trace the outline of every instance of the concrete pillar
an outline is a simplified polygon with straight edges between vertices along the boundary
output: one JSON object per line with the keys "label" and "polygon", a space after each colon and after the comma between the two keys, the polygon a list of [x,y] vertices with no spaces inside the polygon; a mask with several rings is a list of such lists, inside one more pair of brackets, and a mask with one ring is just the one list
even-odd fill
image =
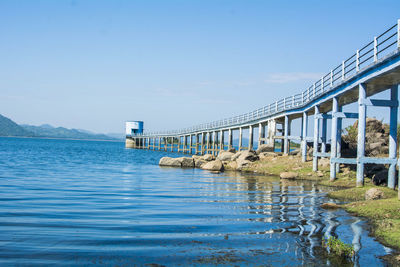
{"label": "concrete pillar", "polygon": [[217,132],[215,131],[213,131],[212,136],[212,155],[215,155],[216,150],[217,138]]}
{"label": "concrete pillar", "polygon": [[203,156],[205,151],[204,146],[205,132],[202,132],[201,135],[201,156],[202,154]]}
{"label": "concrete pillar", "polygon": [[359,108],[358,132],[357,157],[357,186],[359,187],[364,185],[364,163],[360,161],[364,158],[365,152],[365,142],[366,120],[366,107],[365,103],[366,97],[366,85],[364,84],[360,84],[359,87],[359,101],[358,99]]}
{"label": "concrete pillar", "polygon": [[[394,106],[390,106],[390,123],[389,146],[389,158],[394,159],[396,159],[397,153],[397,125],[398,109],[398,105]],[[395,187],[396,164],[390,164],[389,168],[388,177],[388,187],[392,189],[396,188]],[[397,103],[398,99],[398,86],[396,85],[391,88],[391,101]]]}
{"label": "concrete pillar", "polygon": [[168,137],[165,137],[163,138],[164,142],[164,150],[167,151],[167,146],[168,148],[167,141]]}
{"label": "concrete pillar", "polygon": [[301,143],[302,147],[302,162],[306,162],[307,160],[307,141],[308,123],[308,116],[306,112],[303,112],[302,123],[302,139]]}
{"label": "concrete pillar", "polygon": [[175,151],[174,150],[174,137],[171,137],[171,152]]}
{"label": "concrete pillar", "polygon": [[233,145],[233,142],[232,129],[229,129],[228,132],[228,149],[231,149]]}
{"label": "concrete pillar", "polygon": [[240,127],[239,130],[239,144],[238,151],[241,151],[242,145],[242,127]]}
{"label": "concrete pillar", "polygon": [[285,155],[288,155],[289,151],[289,138],[288,140],[289,132],[289,118],[286,114],[285,118],[284,127],[284,141],[283,145],[284,147],[284,151],[283,151]]}
{"label": "concrete pillar", "polygon": [[210,132],[207,132],[206,148],[206,154],[209,154],[210,150],[210,141],[211,137]]}
{"label": "concrete pillar", "polygon": [[159,137],[158,140],[158,150],[161,150],[161,137]]}
{"label": "concrete pillar", "polygon": [[320,110],[318,104],[316,107],[315,105],[314,124],[314,133],[313,152],[313,171],[317,171],[318,169],[318,156],[317,158],[319,139],[319,119],[317,118],[320,113]]}
{"label": "concrete pillar", "polygon": [[189,149],[189,154],[192,154],[193,149],[192,151],[193,143],[193,136],[191,135],[189,135],[190,141],[189,139],[189,144],[190,148]]}
{"label": "concrete pillar", "polygon": [[248,149],[251,150],[253,149],[253,127],[251,124],[249,127],[249,140]]}
{"label": "concrete pillar", "polygon": [[[339,108],[338,102],[338,98],[334,97],[332,101],[332,119],[331,124],[332,122],[331,133],[331,160],[337,157],[337,141],[338,123],[338,119],[335,113],[337,113]],[[336,163],[331,162],[330,165],[330,180],[333,181],[336,179]]]}
{"label": "concrete pillar", "polygon": [[322,139],[321,150],[322,153],[326,153],[327,134],[327,120],[328,119],[324,118],[322,120],[322,131],[321,135]]}
{"label": "concrete pillar", "polygon": [[187,146],[187,137],[185,134],[183,137],[183,146],[182,151],[185,155],[186,152]]}
{"label": "concrete pillar", "polygon": [[260,147],[264,142],[265,141],[261,141],[265,138],[265,133],[264,124],[260,123],[259,123],[258,127],[259,127],[258,147]]}
{"label": "concrete pillar", "polygon": [[195,135],[195,155],[199,154],[198,153],[198,149],[199,139],[199,135],[197,132]]}
{"label": "concrete pillar", "polygon": [[220,133],[220,150],[224,150],[224,131],[221,130]]}
{"label": "concrete pillar", "polygon": [[276,121],[274,120],[270,120],[269,119],[267,129],[269,130],[267,131],[268,137],[268,143],[267,141],[268,146],[272,147],[274,152],[275,150],[275,140],[274,138],[276,134]]}
{"label": "concrete pillar", "polygon": [[[337,125],[338,130],[337,133],[337,151],[336,156],[337,158],[341,158],[341,146],[342,124],[342,118],[338,118]],[[340,164],[336,164],[336,173],[339,173],[340,171]],[[342,108],[340,105],[337,111],[342,112]]]}

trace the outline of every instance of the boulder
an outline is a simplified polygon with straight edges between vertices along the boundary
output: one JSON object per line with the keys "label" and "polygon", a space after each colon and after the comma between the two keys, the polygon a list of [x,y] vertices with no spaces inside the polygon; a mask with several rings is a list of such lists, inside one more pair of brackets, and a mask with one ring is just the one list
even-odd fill
{"label": "boulder", "polygon": [[294,155],[295,156],[300,155],[300,151],[301,152],[299,148],[295,149],[293,151],[289,152],[290,155]]}
{"label": "boulder", "polygon": [[274,152],[274,147],[266,144],[262,144],[257,148],[256,153],[257,154],[259,154],[265,152]]}
{"label": "boulder", "polygon": [[163,157],[162,157],[159,162],[159,165],[162,166],[179,167],[181,167],[181,159],[179,158]]}
{"label": "boulder", "polygon": [[376,188],[372,188],[368,190],[367,190],[365,194],[365,200],[375,200],[380,199],[384,197],[384,192],[380,189]]}
{"label": "boulder", "polygon": [[202,158],[203,160],[208,161],[212,161],[216,158],[212,155],[210,154],[205,154]]}
{"label": "boulder", "polygon": [[243,160],[248,160],[253,162],[254,161],[258,160],[259,158],[255,152],[253,151],[248,150],[241,152],[240,156],[237,158]]}
{"label": "boulder", "polygon": [[294,172],[283,172],[280,174],[280,178],[283,179],[294,179],[298,177],[298,174]]}
{"label": "boulder", "polygon": [[236,149],[232,147],[233,148],[229,148],[227,151],[227,152],[236,153]]}
{"label": "boulder", "polygon": [[226,169],[229,170],[237,170],[238,166],[237,162],[235,161],[229,161],[231,162],[227,162],[226,167],[227,165]]}
{"label": "boulder", "polygon": [[240,157],[236,160],[237,165],[236,169],[238,170],[242,170],[244,168],[249,166],[251,162],[251,161],[244,159]]}
{"label": "boulder", "polygon": [[236,152],[231,158],[232,162],[233,161],[239,158],[243,151],[238,151],[240,152]]}
{"label": "boulder", "polygon": [[217,157],[217,159],[221,160],[222,161],[231,161],[231,159],[234,154],[235,153],[224,151],[220,151]]}
{"label": "boulder", "polygon": [[222,171],[223,169],[223,165],[221,161],[217,159],[218,160],[210,161],[201,166],[201,169],[212,171]]}
{"label": "boulder", "polygon": [[386,169],[382,169],[374,174],[372,178],[372,181],[374,185],[380,185],[385,184],[387,183],[388,175],[388,170]]}
{"label": "boulder", "polygon": [[195,164],[193,158],[186,157],[182,157],[181,159],[180,157],[181,163],[181,167],[184,168],[194,168],[195,166]]}
{"label": "boulder", "polygon": [[200,158],[198,159],[196,159],[195,162],[195,166],[196,168],[200,168],[205,164],[208,162]]}

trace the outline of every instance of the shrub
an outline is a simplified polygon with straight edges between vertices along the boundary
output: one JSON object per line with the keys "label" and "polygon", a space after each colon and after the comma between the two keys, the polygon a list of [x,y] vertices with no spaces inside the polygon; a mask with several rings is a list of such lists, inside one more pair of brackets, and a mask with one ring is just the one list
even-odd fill
{"label": "shrub", "polygon": [[348,259],[353,257],[355,253],[353,246],[345,243],[339,239],[331,236],[328,240],[323,241],[324,246],[329,248],[329,252],[336,255],[344,258],[348,258]]}

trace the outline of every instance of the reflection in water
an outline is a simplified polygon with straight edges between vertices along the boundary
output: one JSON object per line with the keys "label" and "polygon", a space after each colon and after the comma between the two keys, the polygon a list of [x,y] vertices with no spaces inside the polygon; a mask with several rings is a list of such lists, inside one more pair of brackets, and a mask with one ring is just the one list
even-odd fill
{"label": "reflection in water", "polygon": [[320,209],[320,204],[329,201],[325,196],[327,189],[306,181],[282,181],[277,178],[232,173],[216,174],[194,169],[161,168],[154,164],[163,156],[172,154],[159,152],[124,149],[122,143],[0,138],[0,255],[0,266],[14,265],[63,266],[90,265],[123,266],[161,264],[166,266],[177,265],[200,265],[333,266],[337,265],[334,258],[327,256],[326,251],[321,245],[323,239],[333,235],[348,243],[352,243],[358,252],[355,262],[356,266],[382,266],[383,262],[377,257],[391,252],[369,237],[363,220],[351,216],[342,210],[331,211]]}

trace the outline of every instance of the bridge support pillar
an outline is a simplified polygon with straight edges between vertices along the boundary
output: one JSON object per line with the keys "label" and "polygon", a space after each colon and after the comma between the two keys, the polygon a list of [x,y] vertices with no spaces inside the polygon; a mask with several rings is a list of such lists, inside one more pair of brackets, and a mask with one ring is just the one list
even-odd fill
{"label": "bridge support pillar", "polygon": [[365,155],[365,145],[366,123],[366,106],[365,102],[366,98],[366,84],[361,83],[363,84],[359,84],[359,97],[358,101],[359,109],[358,132],[357,155],[357,177],[356,182],[358,187],[364,186],[364,164],[362,161]]}
{"label": "bridge support pillar", "polygon": [[206,137],[207,138],[206,141],[206,154],[209,154],[210,152],[210,144],[211,136],[210,132],[207,132]]}
{"label": "bridge support pillar", "polygon": [[159,137],[158,140],[158,150],[161,150],[161,137]]}
{"label": "bridge support pillar", "polygon": [[242,145],[242,133],[243,135],[242,131],[243,131],[241,126],[239,129],[239,142],[238,151],[241,151]]}
{"label": "bridge support pillar", "polygon": [[327,134],[327,118],[323,117],[322,122],[322,130],[321,137],[322,141],[321,146],[321,151],[322,153],[326,153]]}
{"label": "bridge support pillar", "polygon": [[205,134],[203,131],[201,134],[201,146],[200,151],[201,155],[204,155],[204,144]]}
{"label": "bridge support pillar", "polygon": [[[389,146],[389,158],[392,159],[396,159],[397,155],[396,150],[397,152],[397,129],[398,107],[398,85],[391,87],[391,101],[396,103],[396,105],[390,107],[390,123]],[[389,166],[388,179],[388,187],[392,189],[396,188],[395,187],[396,164],[390,164]]]}
{"label": "bridge support pillar", "polygon": [[179,153],[181,150],[181,136],[178,136],[178,145],[177,152]]}
{"label": "bridge support pillar", "polygon": [[[342,127],[342,123],[343,119],[342,118],[338,118],[337,125],[337,135],[336,152],[336,156],[337,158],[341,158],[341,147]],[[339,173],[340,171],[340,164],[336,164],[336,173]],[[342,112],[342,108],[340,105],[338,108],[339,113],[340,112]]]}
{"label": "bridge support pillar", "polygon": [[319,136],[319,119],[318,117],[320,113],[320,110],[318,105],[315,106],[314,119],[314,131],[313,150],[313,171],[317,171],[318,169],[318,159],[317,152],[318,154]]}
{"label": "bridge support pillar", "polygon": [[289,121],[289,117],[286,115],[284,119],[285,119],[284,124],[284,132],[283,147],[284,151],[282,152],[286,155],[290,154],[289,153],[290,148],[289,147],[289,138],[288,140],[289,133],[289,129],[290,125]]}
{"label": "bridge support pillar", "polygon": [[252,150],[253,148],[253,127],[251,124],[249,127],[249,139],[248,150]]}
{"label": "bridge support pillar", "polygon": [[174,137],[171,137],[171,152],[175,151],[174,150]]}
{"label": "bridge support pillar", "polygon": [[229,129],[228,132],[228,149],[231,149],[233,144],[232,129]]}
{"label": "bridge support pillar", "polygon": [[190,140],[189,141],[189,146],[190,146],[189,150],[189,154],[192,154],[193,152],[193,148],[192,150],[193,146],[193,136],[191,135],[189,135]]}
{"label": "bridge support pillar", "polygon": [[221,130],[220,133],[220,151],[224,150],[224,131]]}
{"label": "bridge support pillar", "polygon": [[164,138],[164,151],[167,151],[168,144],[167,139],[168,141],[168,137],[164,137],[163,140]]}
{"label": "bridge support pillar", "polygon": [[263,123],[259,123],[258,127],[259,127],[258,143],[258,147],[259,147],[264,143],[263,139],[264,141],[265,135],[265,130],[264,125]]}
{"label": "bridge support pillar", "polygon": [[302,123],[302,137],[301,144],[302,158],[302,162],[306,162],[307,160],[307,141],[308,123],[308,117],[307,112],[303,112]]}
{"label": "bridge support pillar", "polygon": [[183,137],[183,145],[182,152],[185,153],[186,153],[187,145],[187,137],[185,134]]}
{"label": "bridge support pillar", "polygon": [[215,153],[217,149],[216,150],[217,139],[218,135],[217,137],[217,132],[215,131],[213,131],[212,138],[213,138],[212,141],[212,155],[215,155]]}
{"label": "bridge support pillar", "polygon": [[332,119],[331,124],[332,122],[331,133],[331,153],[330,174],[330,180],[333,181],[336,179],[336,175],[337,171],[336,167],[336,163],[332,161],[337,158],[337,147],[338,127],[338,119],[336,114],[339,110],[338,97],[334,97],[332,101]]}
{"label": "bridge support pillar", "polygon": [[267,129],[268,143],[267,141],[268,146],[272,147],[274,152],[275,150],[275,140],[274,138],[276,134],[276,121],[274,120],[269,120],[268,123]]}

